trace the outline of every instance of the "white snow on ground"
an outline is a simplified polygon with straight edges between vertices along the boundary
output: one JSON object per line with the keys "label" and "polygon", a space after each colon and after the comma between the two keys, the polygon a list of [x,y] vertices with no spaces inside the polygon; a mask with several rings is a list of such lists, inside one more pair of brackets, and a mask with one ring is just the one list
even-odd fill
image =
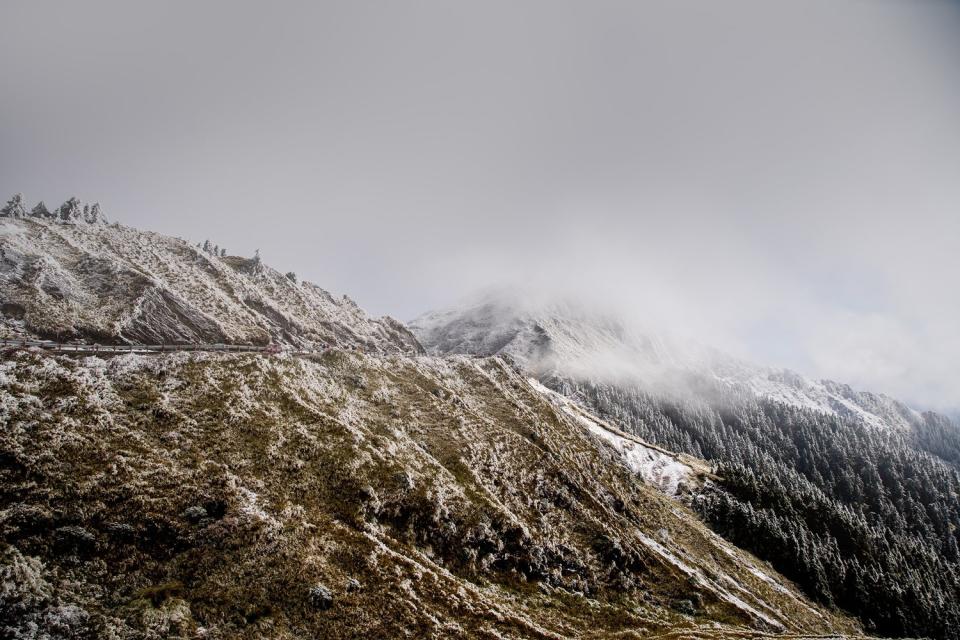
{"label": "white snow on ground", "polygon": [[694,475],[693,469],[673,456],[649,445],[618,430],[591,415],[563,396],[547,388],[534,378],[528,378],[530,385],[546,397],[568,415],[575,419],[592,433],[608,444],[621,455],[625,464],[648,484],[656,487],[668,495],[674,496],[678,494],[680,483],[689,481]]}
{"label": "white snow on ground", "polygon": [[845,385],[826,380],[813,380],[784,370],[758,369],[742,373],[738,376],[715,376],[719,382],[732,386],[746,388],[755,395],[800,408],[853,419],[875,428],[893,428],[910,429],[910,420],[922,420],[918,412],[886,396],[864,392],[857,392]]}
{"label": "white snow on ground", "polygon": [[[644,544],[666,561],[711,590],[719,597],[741,610],[763,621],[772,627],[779,629],[783,629],[783,624],[760,611],[755,608],[705,576],[699,569],[692,567],[681,560],[663,545],[638,531],[637,535]],[[761,606],[775,615],[783,615],[765,603],[759,602]],[[734,580],[725,574],[720,574],[722,578],[735,585],[737,584]]]}
{"label": "white snow on ground", "polygon": [[576,419],[593,433],[603,439],[622,455],[628,467],[643,478],[646,483],[654,485],[669,495],[676,495],[680,483],[688,479],[692,474],[690,467],[669,456],[611,432],[594,421],[581,414],[572,414]]}
{"label": "white snow on ground", "polygon": [[[737,563],[743,566],[752,574],[775,589],[777,591],[791,598],[818,617],[823,617],[821,613],[799,598],[779,581],[759,569],[749,560],[742,554],[738,555],[729,544],[722,537],[711,531],[711,537],[721,550],[733,560]],[[733,584],[733,579],[727,579]]]}
{"label": "white snow on ground", "polygon": [[[622,456],[625,464],[645,481],[671,496],[676,496],[680,483],[690,480],[694,475],[694,470],[667,452],[645,444],[588,413],[566,397],[551,390],[534,378],[527,378],[530,385],[568,415],[574,418],[590,432],[608,444]],[[638,531],[637,534],[642,543],[670,564],[712,591],[721,599],[776,629],[783,629],[783,624],[775,618],[784,618],[782,612],[758,599],[753,606],[704,574],[701,570],[683,561],[661,543]],[[777,592],[790,594],[784,586],[749,563],[735,555],[720,538],[721,549],[739,563],[744,562],[753,575],[772,586]],[[720,573],[718,578],[728,583],[744,595],[753,596],[728,574]]]}
{"label": "white snow on ground", "polygon": [[754,575],[763,581],[771,585],[776,590],[782,593],[788,594],[789,592],[785,587],[768,575],[755,567],[748,564],[748,570]]}

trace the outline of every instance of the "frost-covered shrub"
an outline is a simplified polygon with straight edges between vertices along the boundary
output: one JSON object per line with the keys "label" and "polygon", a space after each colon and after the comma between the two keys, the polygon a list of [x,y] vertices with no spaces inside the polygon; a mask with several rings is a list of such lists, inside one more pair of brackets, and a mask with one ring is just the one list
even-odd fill
{"label": "frost-covered shrub", "polygon": [[198,523],[208,517],[208,512],[203,506],[195,505],[187,508],[182,514],[185,519],[194,524]]}
{"label": "frost-covered shrub", "polygon": [[96,539],[93,533],[83,527],[73,525],[69,525],[56,529],[54,538],[56,546],[65,551],[69,551],[84,552],[92,550],[96,545]]}
{"label": "frost-covered shrub", "polygon": [[74,222],[82,218],[83,213],[80,201],[75,197],[71,197],[58,209],[58,217],[63,222]]}
{"label": "frost-covered shrub", "polygon": [[26,216],[26,211],[23,202],[23,196],[20,192],[13,195],[4,207],[0,211],[0,215],[7,217],[21,218]]}
{"label": "frost-covered shrub", "polygon": [[49,218],[54,216],[48,209],[44,202],[41,200],[30,212],[31,217],[42,218]]}
{"label": "frost-covered shrub", "polygon": [[53,594],[53,588],[46,579],[44,566],[38,558],[23,555],[14,547],[9,547],[0,557],[0,629],[0,637],[22,640],[43,639],[47,640],[83,637],[90,632],[88,612],[77,605],[57,602]]}
{"label": "frost-covered shrub", "polygon": [[329,609],[333,603],[333,594],[327,587],[321,584],[317,584],[310,589],[309,594],[310,603],[315,608],[321,610]]}

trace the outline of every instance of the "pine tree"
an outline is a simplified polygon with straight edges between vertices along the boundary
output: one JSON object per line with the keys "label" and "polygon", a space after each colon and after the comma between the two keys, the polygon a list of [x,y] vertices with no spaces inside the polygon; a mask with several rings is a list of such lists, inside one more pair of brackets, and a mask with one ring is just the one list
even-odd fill
{"label": "pine tree", "polygon": [[82,214],[82,209],[80,201],[75,197],[71,197],[59,208],[58,212],[60,220],[64,222],[73,222],[81,218]]}
{"label": "pine tree", "polygon": [[227,253],[226,249],[224,248],[221,249],[220,257],[226,257]]}
{"label": "pine tree", "polygon": [[93,224],[100,223],[105,223],[106,220],[102,213],[101,207],[98,201],[90,207],[89,214],[87,218],[88,222]]}
{"label": "pine tree", "polygon": [[209,239],[208,239],[204,241],[202,249],[205,253],[210,254],[212,248]]}
{"label": "pine tree", "polygon": [[0,216],[18,218],[26,217],[26,211],[23,204],[23,197],[22,193],[15,193],[7,203],[0,211]]}
{"label": "pine tree", "polygon": [[259,274],[263,273],[264,269],[261,259],[259,249],[257,249],[253,258],[249,262],[247,268],[248,272],[252,274]]}
{"label": "pine tree", "polygon": [[30,214],[32,217],[41,218],[49,218],[54,216],[48,209],[42,200],[31,210]]}

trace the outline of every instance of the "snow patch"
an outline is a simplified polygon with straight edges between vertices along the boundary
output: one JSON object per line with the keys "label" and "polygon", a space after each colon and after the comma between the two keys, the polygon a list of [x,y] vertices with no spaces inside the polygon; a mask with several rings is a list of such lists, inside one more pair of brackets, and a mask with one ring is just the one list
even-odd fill
{"label": "snow patch", "polygon": [[574,404],[568,399],[547,388],[534,378],[528,378],[531,386],[549,399],[565,413],[573,418],[590,432],[608,444],[619,454],[628,468],[639,476],[647,483],[657,488],[668,495],[674,496],[680,493],[680,484],[689,482],[694,475],[693,469],[688,465],[681,462],[674,456],[657,449],[612,428]]}

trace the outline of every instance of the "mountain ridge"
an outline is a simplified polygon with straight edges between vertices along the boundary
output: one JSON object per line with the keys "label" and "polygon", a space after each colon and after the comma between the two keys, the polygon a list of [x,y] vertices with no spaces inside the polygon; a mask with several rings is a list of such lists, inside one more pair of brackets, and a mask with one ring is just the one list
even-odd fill
{"label": "mountain ridge", "polygon": [[68,224],[40,219],[0,218],[0,293],[6,330],[49,338],[58,337],[129,343],[182,342],[276,344],[300,348],[339,345],[385,352],[421,352],[420,344],[402,324],[391,318],[371,319],[346,295],[338,299],[316,285],[286,276],[263,264],[259,257],[215,256],[180,239],[117,225]]}

